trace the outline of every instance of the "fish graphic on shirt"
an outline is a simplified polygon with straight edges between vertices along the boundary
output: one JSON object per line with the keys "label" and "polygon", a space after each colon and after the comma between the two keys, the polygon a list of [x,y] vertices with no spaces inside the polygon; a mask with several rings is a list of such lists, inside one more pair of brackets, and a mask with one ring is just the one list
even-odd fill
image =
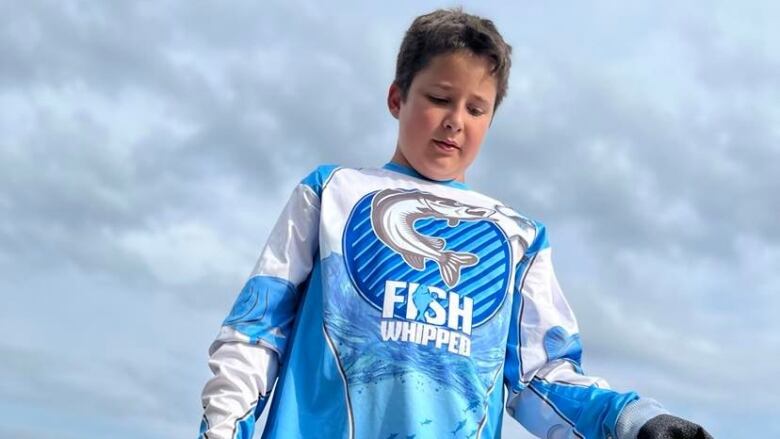
{"label": "fish graphic on shirt", "polygon": [[489,217],[496,211],[487,208],[472,206],[421,191],[406,191],[394,189],[384,189],[377,193],[372,200],[371,213],[371,224],[378,238],[391,249],[400,255],[409,266],[420,271],[424,270],[426,261],[434,261],[439,267],[441,276],[447,286],[451,288],[458,283],[462,268],[477,264],[480,258],[474,253],[445,250],[446,240],[442,238],[424,235],[415,230],[414,224],[418,219],[429,218],[446,219],[449,227],[455,227],[462,221],[476,221],[485,220],[494,221]]}

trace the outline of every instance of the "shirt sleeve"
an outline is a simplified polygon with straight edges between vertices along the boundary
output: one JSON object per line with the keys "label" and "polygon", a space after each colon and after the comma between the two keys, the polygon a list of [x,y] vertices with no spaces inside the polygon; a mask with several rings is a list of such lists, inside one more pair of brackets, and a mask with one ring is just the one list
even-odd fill
{"label": "shirt sleeve", "polygon": [[553,269],[551,250],[544,225],[536,223],[536,236],[516,269],[512,318],[507,343],[504,376],[508,392],[506,403],[507,412],[533,434],[542,438],[618,438],[616,427],[618,419],[625,406],[639,399],[635,392],[620,393],[610,389],[605,380],[584,374],[581,365],[582,350],[576,319],[560,288]]}
{"label": "shirt sleeve", "polygon": [[209,366],[214,375],[205,385],[201,397],[204,410],[199,437],[205,439],[252,438],[256,420],[262,412],[277,376],[277,370],[291,337],[301,295],[309,278],[319,246],[320,199],[327,178],[336,167],[321,166],[305,178],[294,190],[284,210],[278,219],[258,260],[209,350]]}

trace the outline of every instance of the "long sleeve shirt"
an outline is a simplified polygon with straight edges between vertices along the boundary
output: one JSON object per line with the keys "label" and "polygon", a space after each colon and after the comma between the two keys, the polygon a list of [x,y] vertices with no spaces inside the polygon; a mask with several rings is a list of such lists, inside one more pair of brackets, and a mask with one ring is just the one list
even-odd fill
{"label": "long sleeve shirt", "polygon": [[[663,410],[656,405],[640,403],[637,393],[612,391],[603,379],[586,375],[581,368],[581,346],[576,319],[556,279],[546,227],[457,181],[432,181],[403,166],[390,163],[379,169],[357,169],[322,165],[301,181],[293,192],[253,270],[210,349],[213,377],[205,386],[202,397],[204,412],[200,436],[204,438],[252,438],[255,421],[266,405],[271,389],[276,386],[262,438],[499,438],[504,410],[534,435],[544,438],[604,438],[633,439],[641,423]],[[631,417],[620,416],[629,405]]]}

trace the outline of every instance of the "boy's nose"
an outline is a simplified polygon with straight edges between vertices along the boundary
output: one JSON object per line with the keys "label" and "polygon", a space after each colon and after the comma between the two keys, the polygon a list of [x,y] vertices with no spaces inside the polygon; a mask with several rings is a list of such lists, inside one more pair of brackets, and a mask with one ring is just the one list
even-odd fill
{"label": "boy's nose", "polygon": [[462,115],[460,110],[453,110],[447,114],[443,122],[444,127],[448,130],[458,132],[462,129]]}

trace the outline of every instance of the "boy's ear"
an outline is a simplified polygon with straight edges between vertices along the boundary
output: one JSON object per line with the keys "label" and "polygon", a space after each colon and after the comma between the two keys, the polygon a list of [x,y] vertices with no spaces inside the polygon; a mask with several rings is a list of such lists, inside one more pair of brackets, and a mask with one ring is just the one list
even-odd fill
{"label": "boy's ear", "polygon": [[390,112],[394,118],[398,119],[400,110],[401,100],[401,94],[400,89],[394,81],[390,86],[388,93],[387,102],[388,108]]}

